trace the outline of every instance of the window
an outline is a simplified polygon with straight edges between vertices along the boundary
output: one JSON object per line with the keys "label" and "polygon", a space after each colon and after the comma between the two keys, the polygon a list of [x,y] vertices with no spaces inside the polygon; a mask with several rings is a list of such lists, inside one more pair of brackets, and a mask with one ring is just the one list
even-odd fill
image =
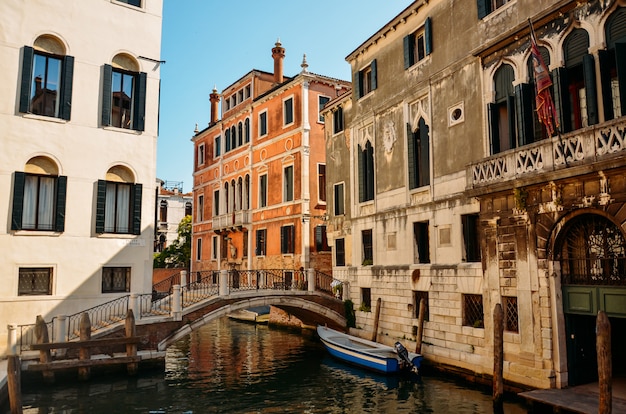
{"label": "window", "polygon": [[218,237],[216,236],[212,236],[212,244],[211,259],[213,260],[217,260],[218,246]]}
{"label": "window", "polygon": [[248,118],[246,118],[244,124],[244,143],[249,143],[250,141],[250,119]]}
{"label": "window", "polygon": [[377,64],[375,59],[370,64],[370,65],[359,71],[355,73],[354,77],[355,77],[353,84],[355,89],[356,98],[360,98],[377,89]]}
{"label": "window", "polygon": [[132,184],[124,182],[119,182],[102,180],[98,180],[98,188],[96,214],[96,233],[134,234],[138,236],[141,232],[141,210],[142,188],[142,184]]}
{"label": "window", "polygon": [[371,288],[361,288],[361,304],[360,309],[361,311],[370,312],[371,310]]}
{"label": "window", "polygon": [[362,230],[362,266],[373,265],[373,248],[372,229]]}
{"label": "window", "polygon": [[11,230],[35,230],[64,232],[67,177],[35,174],[29,174],[22,172],[14,172],[14,179],[13,202]]}
{"label": "window", "polygon": [[479,218],[478,214],[470,214],[461,216],[463,232],[463,243],[464,247],[463,254],[463,260],[467,262],[480,262],[481,258],[479,231],[478,227],[479,223]]}
{"label": "window", "polygon": [[429,222],[413,222],[414,244],[414,263],[430,263],[429,250]]}
{"label": "window", "polygon": [[202,240],[201,238],[197,238],[196,241],[196,261],[198,261],[202,260]]}
{"label": "window", "polygon": [[128,4],[137,7],[141,7],[141,0],[115,0],[118,1],[118,2]]}
{"label": "window", "polygon": [[426,20],[422,29],[409,35],[404,38],[404,67],[406,69],[419,62],[432,52],[431,18],[429,16]]}
{"label": "window", "polygon": [[242,122],[239,122],[237,127],[238,135],[237,133],[238,141],[238,146],[242,146],[243,144],[243,137],[244,133],[243,124]]}
{"label": "window", "polygon": [[316,251],[320,252],[323,251],[331,251],[327,241],[327,227],[324,225],[319,225],[315,227],[315,241]]}
{"label": "window", "polygon": [[283,202],[293,201],[294,197],[294,193],[293,170],[293,166],[288,166],[284,168],[283,183]]}
{"label": "window", "polygon": [[42,267],[40,268],[19,268],[18,285],[18,296],[45,295],[52,295],[52,285],[53,269],[50,267]]}
{"label": "window", "polygon": [[325,203],[326,203],[326,165],[324,164],[318,164],[318,197],[320,202]]}
{"label": "window", "polygon": [[185,216],[190,216],[192,213],[192,203],[190,202],[186,202],[185,205]]}
{"label": "window", "polygon": [[[114,59],[115,67],[105,64],[103,71],[102,114],[102,125],[135,130],[144,132],[145,124],[146,85],[147,79],[146,73],[135,71],[136,64],[130,62],[130,57],[117,55]],[[132,66],[132,70],[126,69]]]}
{"label": "window", "polygon": [[324,117],[321,113],[324,107],[330,100],[330,98],[325,96],[319,96],[318,99],[318,118],[319,122],[324,122]]}
{"label": "window", "polygon": [[503,302],[504,320],[504,329],[507,331],[519,333],[518,314],[517,297],[502,297]]}
{"label": "window", "polygon": [[363,149],[359,143],[359,158],[358,162],[359,174],[359,201],[362,202],[369,201],[374,199],[374,167],[373,148],[370,142],[368,140]]}
{"label": "window", "polygon": [[221,191],[217,190],[213,192],[213,215],[217,217],[220,213],[220,192]]}
{"label": "window", "polygon": [[491,138],[491,150],[493,155],[516,147],[515,107],[513,81],[514,79],[514,71],[511,65],[505,64],[496,70],[494,77],[494,82],[496,91],[495,96],[495,102],[488,104],[488,110]]}
{"label": "window", "polygon": [[338,183],[334,185],[334,216],[345,215],[344,202],[344,183]]}
{"label": "window", "polygon": [[214,158],[216,158],[220,156],[221,154],[221,138],[222,137],[218,136],[214,139]]}
{"label": "window", "polygon": [[338,266],[345,266],[345,240],[342,238],[335,240],[335,265]]}
{"label": "window", "polygon": [[507,3],[514,0],[477,0],[478,18],[481,19],[485,17],[499,8],[503,6]]}
{"label": "window", "polygon": [[245,230],[242,233],[243,242],[242,253],[242,257],[245,258],[248,256],[248,247],[249,243],[248,232],[249,231]]}
{"label": "window", "polygon": [[237,130],[235,126],[233,125],[230,129],[231,149],[233,149],[237,148]]}
{"label": "window", "polygon": [[161,200],[159,204],[159,221],[162,222],[166,223],[167,221],[167,216],[168,204],[166,200]]}
{"label": "window", "polygon": [[428,295],[428,291],[413,291],[413,305],[414,311],[413,318],[419,318],[419,313],[420,303],[423,298],[424,300],[425,306],[424,321],[429,321],[429,314]]}
{"label": "window", "polygon": [[295,228],[293,225],[281,226],[281,254],[293,254],[295,250]]}
{"label": "window", "polygon": [[131,267],[103,267],[102,272],[102,293],[130,292],[131,271]]}
{"label": "window", "polygon": [[[534,55],[532,52],[527,62],[527,67],[529,75],[529,84],[522,83],[515,86],[515,103],[519,116],[517,117],[518,133],[518,144],[521,146],[536,142],[549,136],[546,128],[539,119],[537,114],[536,97],[536,73],[545,78],[540,80],[541,83],[545,83],[547,78],[552,83],[549,73],[546,78],[541,72],[548,69],[550,62],[550,55],[548,49],[542,46],[538,46],[539,55],[545,65],[545,69],[540,66],[539,62],[535,62]],[[548,86],[550,96],[554,96],[553,86]]]}
{"label": "window", "polygon": [[601,71],[602,94],[604,102],[604,108],[605,120],[614,119],[626,114],[626,69],[623,62],[626,62],[626,8],[620,7],[608,18],[605,28],[607,49],[598,51]]}
{"label": "window", "polygon": [[462,294],[463,308],[463,326],[468,326],[476,328],[484,328],[483,295],[467,294]]}
{"label": "window", "polygon": [[250,97],[251,95],[251,86],[249,85],[247,85],[244,90],[244,95],[246,99]]}
{"label": "window", "polygon": [[267,174],[264,174],[259,177],[259,208],[266,207],[267,205],[267,182],[268,178]]}
{"label": "window", "polygon": [[294,121],[294,117],[293,98],[288,98],[283,101],[283,116],[284,124],[285,126],[293,123]]}
{"label": "window", "polygon": [[231,150],[233,148],[231,148],[230,129],[228,128],[226,128],[224,132],[225,140],[225,152],[227,152]]}
{"label": "window", "polygon": [[338,107],[334,112],[333,110],[333,133],[336,134],[344,130],[344,120],[343,111],[342,107]]}
{"label": "window", "polygon": [[260,230],[256,230],[256,243],[255,254],[258,256],[264,256],[266,253],[266,229],[258,229]]}
{"label": "window", "polygon": [[425,186],[430,184],[430,165],[429,128],[424,119],[420,117],[417,128],[414,132],[408,123],[408,161],[407,163],[409,179],[409,188],[414,189],[420,187]]}
{"label": "window", "polygon": [[199,195],[198,198],[198,202],[197,217],[198,221],[202,221],[204,220],[203,216],[204,204],[204,197],[203,195]]}
{"label": "window", "polygon": [[268,128],[267,121],[267,111],[265,111],[259,114],[259,136],[261,137],[267,135]]}
{"label": "window", "polygon": [[198,147],[197,160],[197,165],[199,166],[204,164],[205,162],[205,146],[204,144],[200,144]]}

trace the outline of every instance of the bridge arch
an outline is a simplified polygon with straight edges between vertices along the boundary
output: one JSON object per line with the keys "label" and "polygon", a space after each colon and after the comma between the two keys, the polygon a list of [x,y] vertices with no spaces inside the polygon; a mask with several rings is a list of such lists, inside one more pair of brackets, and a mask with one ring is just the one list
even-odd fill
{"label": "bridge arch", "polygon": [[209,323],[236,311],[255,307],[271,305],[285,311],[301,320],[307,326],[326,325],[344,330],[347,322],[344,315],[343,304],[340,300],[313,292],[296,292],[282,291],[275,294],[256,296],[254,292],[238,292],[231,295],[217,297],[209,301],[185,309],[182,319],[182,325],[168,335],[158,343],[157,349],[162,352],[174,343]]}

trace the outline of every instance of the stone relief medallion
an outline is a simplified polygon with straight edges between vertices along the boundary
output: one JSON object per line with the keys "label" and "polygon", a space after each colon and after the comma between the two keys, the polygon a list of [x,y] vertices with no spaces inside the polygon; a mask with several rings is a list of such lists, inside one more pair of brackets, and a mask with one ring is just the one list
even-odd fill
{"label": "stone relief medallion", "polygon": [[266,149],[262,149],[260,153],[260,157],[261,161],[265,160],[267,156],[267,152]]}
{"label": "stone relief medallion", "polygon": [[387,120],[384,125],[383,130],[383,146],[387,154],[390,154],[393,150],[393,148],[397,139],[395,127],[395,123],[391,120]]}
{"label": "stone relief medallion", "polygon": [[293,148],[293,142],[291,138],[290,138],[285,141],[285,148],[288,152],[289,151]]}
{"label": "stone relief medallion", "polygon": [[244,166],[246,166],[246,167],[250,165],[250,157],[249,155],[245,157],[244,162]]}
{"label": "stone relief medallion", "polygon": [[235,171],[239,169],[239,160],[235,160],[234,163],[234,169]]}

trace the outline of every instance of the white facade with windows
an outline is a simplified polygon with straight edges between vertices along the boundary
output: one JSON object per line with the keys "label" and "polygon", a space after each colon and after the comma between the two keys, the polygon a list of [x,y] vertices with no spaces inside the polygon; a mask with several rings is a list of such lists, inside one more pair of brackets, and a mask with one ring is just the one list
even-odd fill
{"label": "white facade with windows", "polygon": [[2,253],[0,266],[3,282],[0,286],[0,355],[7,351],[7,324],[25,325],[34,323],[38,314],[48,322],[55,316],[73,314],[123,295],[150,292],[151,284],[154,225],[162,0],[65,0],[63,4],[47,1],[29,2],[7,0],[0,3],[4,23],[0,27],[0,74],[4,80],[0,85],[0,246]]}

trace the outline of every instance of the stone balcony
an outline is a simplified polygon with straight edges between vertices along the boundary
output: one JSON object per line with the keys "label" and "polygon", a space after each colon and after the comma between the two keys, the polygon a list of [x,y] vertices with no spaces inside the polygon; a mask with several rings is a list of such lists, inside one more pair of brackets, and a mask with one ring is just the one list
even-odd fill
{"label": "stone balcony", "polygon": [[230,228],[240,228],[251,223],[251,215],[250,210],[238,210],[230,213],[214,216],[212,220],[212,227],[214,230],[218,230]]}
{"label": "stone balcony", "polygon": [[626,118],[621,118],[589,127],[490,156],[468,166],[466,172],[468,192],[472,195],[485,194],[510,188],[555,180],[609,168],[613,168],[626,165]]}

